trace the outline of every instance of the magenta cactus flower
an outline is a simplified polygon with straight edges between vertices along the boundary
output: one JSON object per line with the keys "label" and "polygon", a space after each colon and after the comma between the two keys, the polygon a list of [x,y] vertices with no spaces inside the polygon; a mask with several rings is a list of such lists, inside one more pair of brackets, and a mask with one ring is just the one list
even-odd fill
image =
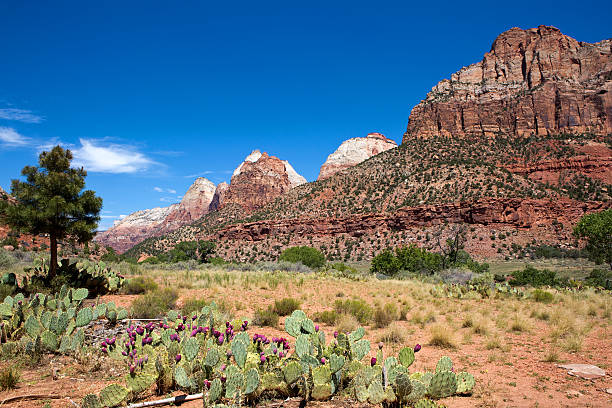
{"label": "magenta cactus flower", "polygon": [[318,332],[319,330],[319,326],[317,325],[315,325],[315,331]]}
{"label": "magenta cactus flower", "polygon": [[325,364],[326,362],[326,360],[323,356],[321,359],[321,364]]}
{"label": "magenta cactus flower", "polygon": [[138,326],[136,329],[137,334],[142,335],[144,332],[144,328],[142,326]]}
{"label": "magenta cactus flower", "polygon": [[416,344],[414,348],[414,351],[415,353],[421,350],[421,348],[422,348],[420,344]]}
{"label": "magenta cactus flower", "polygon": [[175,358],[175,359],[177,363],[180,362],[182,357],[181,354],[177,354]]}
{"label": "magenta cactus flower", "polygon": [[134,365],[130,365],[130,369],[129,367],[130,373],[132,375],[134,375],[135,371],[135,367]]}
{"label": "magenta cactus flower", "polygon": [[376,357],[372,357],[371,360],[371,366],[377,365],[376,364],[377,360]]}
{"label": "magenta cactus flower", "polygon": [[266,357],[265,355],[261,355],[260,358],[261,363],[265,363],[266,361]]}
{"label": "magenta cactus flower", "polygon": [[222,364],[220,368],[221,371],[226,371],[224,370],[228,367],[227,366],[226,364]]}
{"label": "magenta cactus flower", "polygon": [[338,332],[336,331],[335,330],[333,334],[335,339],[336,338],[338,337]]}

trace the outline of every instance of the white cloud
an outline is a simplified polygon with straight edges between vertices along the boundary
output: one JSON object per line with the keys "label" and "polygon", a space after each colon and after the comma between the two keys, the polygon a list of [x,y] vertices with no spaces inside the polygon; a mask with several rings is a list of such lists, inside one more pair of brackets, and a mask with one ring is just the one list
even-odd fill
{"label": "white cloud", "polygon": [[75,165],[84,167],[87,171],[109,173],[134,173],[144,171],[156,162],[129,146],[116,144],[111,144],[104,146],[100,145],[99,142],[86,139],[80,139],[81,146],[73,151]]}
{"label": "white cloud", "polygon": [[11,146],[23,146],[29,144],[29,139],[24,136],[20,134],[12,128],[6,127],[0,127],[0,143]]}
{"label": "white cloud", "polygon": [[199,172],[201,173],[192,174],[184,176],[184,178],[194,178],[198,177],[215,173],[215,172],[211,170],[206,170],[208,171]]}
{"label": "white cloud", "polygon": [[4,108],[0,110],[0,119],[11,120],[23,122],[28,123],[39,123],[43,121],[43,118],[33,113],[29,110],[10,108]]}
{"label": "white cloud", "polygon": [[152,189],[155,191],[161,193],[165,193],[176,194],[176,190],[172,189],[165,189],[157,186]]}
{"label": "white cloud", "polygon": [[161,196],[160,201],[168,203],[175,203],[178,201],[175,198],[171,197],[162,197]]}

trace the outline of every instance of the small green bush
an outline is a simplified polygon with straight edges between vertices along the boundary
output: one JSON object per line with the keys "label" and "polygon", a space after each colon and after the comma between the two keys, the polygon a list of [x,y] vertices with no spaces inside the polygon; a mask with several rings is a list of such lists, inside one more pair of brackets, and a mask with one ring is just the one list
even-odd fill
{"label": "small green bush", "polygon": [[388,303],[383,307],[377,307],[374,313],[374,323],[377,328],[383,328],[389,326],[390,323],[398,319],[399,315],[398,308],[394,303]]}
{"label": "small green bush", "polygon": [[373,312],[372,308],[364,301],[361,299],[348,299],[343,301],[338,298],[334,303],[334,308],[337,313],[342,314],[349,314],[353,316],[357,319],[360,324],[366,324],[370,322],[372,318]]}
{"label": "small green bush", "polygon": [[315,314],[314,319],[315,321],[323,323],[330,325],[334,325],[337,321],[339,316],[337,312],[334,310],[327,310],[322,312]]}
{"label": "small green bush", "polygon": [[172,288],[162,288],[144,294],[135,299],[132,305],[132,316],[135,318],[155,318],[164,314],[175,307],[178,296],[177,290]]}
{"label": "small green bush", "polygon": [[545,269],[539,270],[531,266],[526,266],[523,270],[512,273],[512,277],[509,282],[511,286],[525,286],[529,285],[534,287],[547,286],[555,286],[560,283],[557,279],[556,272]]}
{"label": "small green bush", "polygon": [[121,293],[132,295],[141,294],[152,291],[158,289],[158,285],[152,278],[139,276],[139,277],[134,278],[127,280],[123,287],[122,287]]}
{"label": "small green bush", "polygon": [[593,269],[589,275],[585,280],[585,283],[590,286],[597,287],[602,287],[609,290],[612,290],[612,271],[608,271],[600,269]]}
{"label": "small green bush", "polygon": [[296,246],[284,250],[279,257],[279,261],[285,261],[293,263],[301,262],[302,264],[311,268],[319,268],[325,265],[326,260],[324,254],[314,248],[306,246]]}
{"label": "small green bush", "polygon": [[1,302],[8,296],[12,296],[15,294],[16,290],[16,286],[12,285],[2,284],[0,284],[0,302]]}
{"label": "small green bush", "polygon": [[263,327],[266,326],[270,327],[274,327],[274,328],[278,326],[279,319],[279,315],[270,308],[266,309],[260,309],[258,308],[255,312],[253,320],[253,324]]}
{"label": "small green bush", "polygon": [[17,263],[17,260],[7,251],[1,248],[0,249],[0,268],[8,268],[12,266]]}
{"label": "small green bush", "polygon": [[21,376],[19,371],[13,365],[7,367],[0,371],[0,390],[4,391],[14,389],[19,381]]}
{"label": "small green bush", "polygon": [[549,292],[540,289],[537,289],[533,290],[532,295],[533,299],[537,302],[545,303],[549,303],[553,302],[554,298],[553,294]]}
{"label": "small green bush", "polygon": [[275,301],[274,306],[272,310],[280,316],[285,316],[289,315],[294,311],[300,309],[300,303],[297,299],[289,298],[283,298],[285,299]]}
{"label": "small green bush", "polygon": [[195,312],[200,312],[203,307],[208,305],[209,301],[208,303],[205,299],[192,298],[188,298],[190,299],[186,299],[180,312],[184,315],[190,315]]}

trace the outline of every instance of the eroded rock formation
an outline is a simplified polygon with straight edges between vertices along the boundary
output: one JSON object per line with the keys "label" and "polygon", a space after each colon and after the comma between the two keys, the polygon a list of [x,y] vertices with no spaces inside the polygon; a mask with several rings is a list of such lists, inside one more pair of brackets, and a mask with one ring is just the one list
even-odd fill
{"label": "eroded rock formation", "polygon": [[224,193],[221,205],[236,204],[248,212],[258,209],[280,195],[297,186],[307,181],[295,171],[288,162],[255,150],[237,168],[234,172],[229,186]]}
{"label": "eroded rock formation", "polygon": [[338,172],[360,163],[384,151],[397,147],[397,144],[380,133],[371,133],[364,137],[358,137],[349,139],[345,141],[339,146],[337,150],[330,154],[320,170],[318,180],[326,179]]}
{"label": "eroded rock formation", "polygon": [[418,136],[425,137],[434,135],[455,136],[478,134],[493,136],[498,133],[522,136],[534,134],[575,133],[590,132],[598,134],[612,133],[612,40],[608,39],[593,44],[581,42],[562,34],[557,28],[545,26],[526,30],[513,28],[499,35],[482,61],[463,68],[448,79],[444,79],[436,85],[423,101],[413,108],[404,139]]}

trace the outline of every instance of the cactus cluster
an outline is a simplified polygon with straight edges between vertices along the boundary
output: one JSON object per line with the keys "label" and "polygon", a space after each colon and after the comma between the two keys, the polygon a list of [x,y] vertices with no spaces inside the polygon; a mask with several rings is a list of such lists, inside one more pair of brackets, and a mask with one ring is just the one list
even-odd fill
{"label": "cactus cluster", "polygon": [[525,295],[522,289],[510,286],[506,281],[502,283],[487,284],[483,283],[473,284],[474,283],[463,284],[441,284],[434,286],[430,289],[430,294],[435,297],[442,297],[462,299],[479,298],[506,297],[514,297],[521,298]]}
{"label": "cactus cluster", "polygon": [[[29,355],[38,355],[43,352],[66,354],[74,353],[82,347],[85,340],[85,336],[83,328],[99,317],[100,304],[94,308],[84,306],[83,301],[88,297],[88,290],[84,288],[76,289],[68,288],[65,284],[56,295],[49,295],[38,293],[27,298],[22,294],[17,294],[14,298],[10,296],[6,297],[0,305],[0,331],[2,341],[20,341]],[[124,308],[117,313],[127,317],[127,312]],[[104,309],[108,311],[108,305],[104,305]]]}
{"label": "cactus cluster", "polygon": [[126,361],[125,384],[107,387],[98,395],[88,395],[83,401],[83,406],[96,406],[98,402],[105,406],[119,406],[155,385],[159,394],[175,390],[204,393],[205,405],[253,403],[264,397],[300,396],[305,400],[327,400],[336,395],[349,395],[362,402],[377,404],[436,406],[432,399],[458,394],[469,394],[474,386],[474,378],[468,373],[455,374],[449,357],[442,357],[434,372],[417,373],[409,371],[421,346],[406,347],[396,356],[384,357],[382,343],[367,365],[364,361],[371,349],[369,341],[363,338],[366,332],[362,327],[350,333],[337,333],[332,340],[326,341],[325,334],[301,311],[295,311],[287,318],[285,326],[287,333],[296,340],[292,349],[287,338],[279,337],[268,338],[260,334],[249,335],[247,321],[223,322],[213,305],[205,307],[194,316],[182,316],[175,311],[170,311],[162,322],[129,327],[123,339],[106,339],[102,345],[105,353]]}

